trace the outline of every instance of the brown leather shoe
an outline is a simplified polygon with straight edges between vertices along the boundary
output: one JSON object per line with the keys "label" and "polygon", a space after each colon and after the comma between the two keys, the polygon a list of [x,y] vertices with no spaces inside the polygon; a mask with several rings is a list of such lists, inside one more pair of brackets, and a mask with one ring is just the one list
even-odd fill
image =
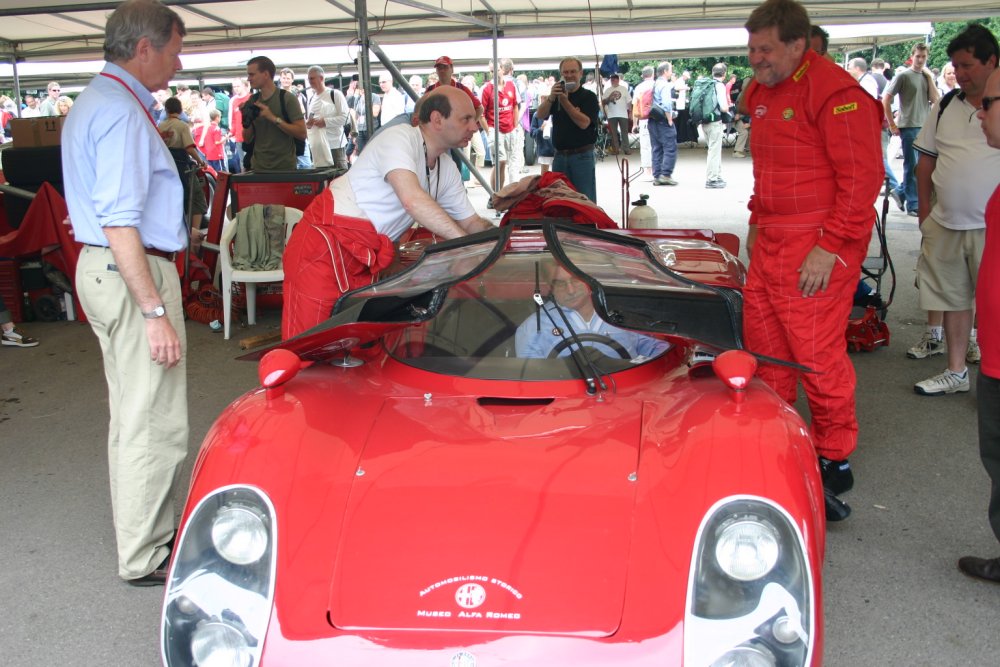
{"label": "brown leather shoe", "polygon": [[959,570],[970,577],[994,583],[1000,583],[1000,558],[987,559],[970,556],[959,558],[958,565]]}
{"label": "brown leather shoe", "polygon": [[169,554],[162,563],[153,571],[142,577],[125,580],[130,585],[140,587],[164,586],[167,578],[170,559]]}

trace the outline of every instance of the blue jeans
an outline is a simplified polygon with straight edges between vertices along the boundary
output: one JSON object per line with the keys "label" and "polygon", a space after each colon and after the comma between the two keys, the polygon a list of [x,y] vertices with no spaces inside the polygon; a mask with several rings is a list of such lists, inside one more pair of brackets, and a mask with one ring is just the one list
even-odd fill
{"label": "blue jeans", "polygon": [[654,178],[661,176],[671,177],[677,161],[677,135],[676,126],[672,125],[665,121],[660,121],[650,118],[648,124],[650,139],[652,146],[652,165]]}
{"label": "blue jeans", "polygon": [[308,142],[306,142],[304,154],[300,156],[297,156],[296,165],[296,169],[308,169],[312,168],[311,151]]}
{"label": "blue jeans", "polygon": [[552,171],[564,173],[579,192],[585,195],[592,201],[596,203],[596,190],[595,159],[594,150],[568,155],[557,153],[553,160]]}
{"label": "blue jeans", "polygon": [[899,182],[890,166],[887,155],[888,151],[888,145],[891,137],[891,133],[887,128],[882,130],[882,150],[885,174],[888,179],[888,187],[889,191],[896,191],[900,190],[900,186]]}
{"label": "blue jeans", "polygon": [[918,203],[916,180],[916,167],[918,155],[913,146],[914,142],[920,131],[920,127],[898,128],[902,142],[902,148],[904,163],[904,174],[903,183],[895,189],[905,201],[907,211],[917,211]]}

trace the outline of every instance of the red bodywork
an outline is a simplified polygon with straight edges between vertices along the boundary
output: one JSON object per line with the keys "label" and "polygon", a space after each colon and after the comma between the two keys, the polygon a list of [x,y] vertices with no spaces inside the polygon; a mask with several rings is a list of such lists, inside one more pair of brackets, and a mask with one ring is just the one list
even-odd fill
{"label": "red bodywork", "polygon": [[[614,374],[614,390],[588,396],[579,380],[532,382],[457,377],[416,368],[393,357],[384,346],[354,351],[365,363],[353,369],[308,363],[286,383],[248,393],[228,407],[209,431],[196,464],[182,527],[199,500],[223,485],[244,484],[263,490],[274,504],[277,560],[274,602],[262,658],[262,665],[594,665],[627,664],[676,665],[684,663],[684,623],[694,546],[705,514],[721,499],[738,496],[767,498],[788,511],[803,539],[813,592],[813,665],[822,659],[821,565],[824,546],[823,496],[812,445],[801,418],[756,379],[739,395],[703,366],[688,367],[689,345],[676,340],[674,349],[658,359]],[[393,336],[381,326],[357,324],[348,332],[358,341]],[[730,267],[696,278],[718,284],[740,282],[742,267]]]}

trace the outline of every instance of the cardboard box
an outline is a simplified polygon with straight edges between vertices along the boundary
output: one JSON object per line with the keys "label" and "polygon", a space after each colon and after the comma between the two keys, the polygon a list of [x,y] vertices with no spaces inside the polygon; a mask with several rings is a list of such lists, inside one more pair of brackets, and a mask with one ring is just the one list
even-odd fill
{"label": "cardboard box", "polygon": [[55,116],[51,117],[42,117],[23,119],[11,119],[11,134],[14,147],[18,148],[55,146],[60,145],[62,128],[65,121],[65,116]]}

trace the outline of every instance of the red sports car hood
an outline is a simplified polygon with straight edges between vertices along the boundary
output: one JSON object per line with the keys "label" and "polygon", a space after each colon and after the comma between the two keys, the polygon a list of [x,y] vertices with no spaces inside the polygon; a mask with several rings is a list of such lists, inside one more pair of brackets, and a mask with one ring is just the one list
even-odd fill
{"label": "red sports car hood", "polygon": [[606,636],[619,627],[626,584],[641,425],[642,403],[618,398],[600,402],[592,398],[516,402],[466,397],[437,399],[387,398],[365,444],[348,501],[330,595],[330,621],[341,629],[395,629],[496,631]]}

